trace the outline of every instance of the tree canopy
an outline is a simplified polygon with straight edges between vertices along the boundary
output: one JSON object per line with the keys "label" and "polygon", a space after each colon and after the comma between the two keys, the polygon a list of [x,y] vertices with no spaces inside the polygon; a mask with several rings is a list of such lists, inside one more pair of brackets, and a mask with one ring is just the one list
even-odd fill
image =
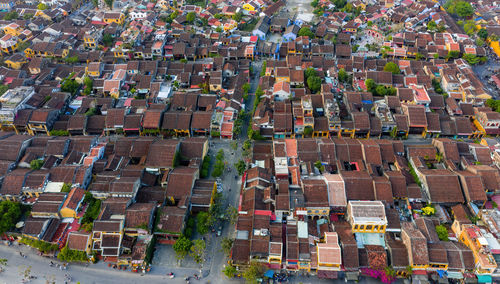
{"label": "tree canopy", "polygon": [[193,244],[190,249],[189,255],[194,259],[196,263],[201,263],[203,260],[206,247],[206,244],[204,240],[199,239],[193,241]]}
{"label": "tree canopy", "polygon": [[448,0],[445,5],[446,10],[451,14],[457,15],[458,17],[465,18],[471,17],[474,13],[474,9],[470,3],[466,1],[460,0]]}
{"label": "tree canopy", "polygon": [[307,84],[311,92],[315,93],[321,89],[321,78],[320,78],[316,76],[312,76],[307,79]]}
{"label": "tree canopy", "polygon": [[248,283],[257,283],[258,279],[258,278],[262,278],[265,268],[264,267],[261,263],[254,261],[252,261],[249,266],[250,267],[247,267],[243,273],[243,277],[245,278]]}
{"label": "tree canopy", "polygon": [[187,237],[183,236],[181,236],[175,243],[173,246],[173,248],[176,254],[177,258],[182,259],[184,259],[186,255],[190,252],[191,246],[193,245],[191,241]]}
{"label": "tree canopy", "polygon": [[186,22],[187,20],[190,24],[191,23],[195,20],[196,16],[195,12],[189,12],[186,16]]}
{"label": "tree canopy", "polygon": [[300,28],[300,29],[298,33],[298,36],[307,36],[311,38],[314,37],[314,34],[309,27],[304,27]]}
{"label": "tree canopy", "polygon": [[21,216],[21,207],[19,203],[10,201],[3,201],[1,202],[0,203],[0,234],[2,234],[14,227],[14,226],[18,221]]}
{"label": "tree canopy", "polygon": [[385,65],[383,70],[387,72],[392,72],[394,74],[400,74],[400,70],[398,66],[398,65],[393,62],[387,62]]}

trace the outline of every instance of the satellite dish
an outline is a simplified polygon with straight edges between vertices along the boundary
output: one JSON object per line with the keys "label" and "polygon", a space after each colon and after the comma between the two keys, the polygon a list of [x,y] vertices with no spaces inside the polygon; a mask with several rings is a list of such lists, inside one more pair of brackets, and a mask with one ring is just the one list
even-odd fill
{"label": "satellite dish", "polygon": [[22,226],[23,228],[25,223],[23,221],[19,221],[21,222],[16,223],[15,227],[18,229],[22,228]]}

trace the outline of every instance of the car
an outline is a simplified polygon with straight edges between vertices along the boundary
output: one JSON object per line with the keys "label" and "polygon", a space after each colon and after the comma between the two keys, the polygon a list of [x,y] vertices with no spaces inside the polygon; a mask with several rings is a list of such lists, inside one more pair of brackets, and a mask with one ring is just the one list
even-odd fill
{"label": "car", "polygon": [[216,235],[217,237],[221,236],[221,229],[220,226],[216,233]]}

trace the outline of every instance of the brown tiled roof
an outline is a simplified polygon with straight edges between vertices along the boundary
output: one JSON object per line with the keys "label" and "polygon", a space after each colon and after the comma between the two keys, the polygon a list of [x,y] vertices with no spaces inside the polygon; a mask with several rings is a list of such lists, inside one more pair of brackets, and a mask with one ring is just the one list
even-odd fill
{"label": "brown tiled roof", "polygon": [[138,182],[139,178],[133,177],[122,177],[119,179],[117,179],[110,184],[110,192],[113,193],[133,193],[133,192],[136,182]]}
{"label": "brown tiled roof", "polygon": [[160,219],[157,226],[159,230],[167,232],[181,234],[183,229],[186,215],[187,208],[180,208],[173,206],[167,206],[161,208]]}
{"label": "brown tiled roof", "polygon": [[69,118],[67,128],[68,131],[75,130],[84,130],[87,123],[87,116],[82,114],[77,114],[73,115]]}
{"label": "brown tiled roof", "polygon": [[130,114],[125,116],[124,125],[124,130],[138,130],[141,128],[142,114]]}
{"label": "brown tiled roof", "polygon": [[101,134],[104,129],[105,125],[105,121],[106,117],[102,115],[95,115],[88,117],[86,129],[87,129],[87,132],[97,134]]}
{"label": "brown tiled roof", "polygon": [[387,234],[386,236],[386,242],[391,262],[391,265],[396,269],[407,269],[405,268],[409,265],[408,258],[408,253],[406,248],[404,244],[401,240],[395,240],[389,236]]}
{"label": "brown tiled roof", "polygon": [[406,222],[402,222],[402,237],[408,252],[410,265],[428,265],[429,259],[426,239],[423,235],[412,223]]}
{"label": "brown tiled roof", "polygon": [[310,179],[303,179],[302,182],[306,204],[306,207],[329,207],[328,198],[328,193],[327,186],[324,180]]}
{"label": "brown tiled roof", "polygon": [[121,228],[122,221],[120,220],[95,220],[93,224],[93,231],[96,232],[120,232]]}
{"label": "brown tiled roof", "polygon": [[250,258],[250,240],[236,239],[233,244],[232,252],[232,259],[233,263],[238,264],[247,264]]}
{"label": "brown tiled roof", "polygon": [[193,113],[191,123],[191,127],[193,130],[196,129],[201,129],[208,130],[210,129],[211,119],[213,112],[211,111],[197,111]]}
{"label": "brown tiled roof", "polygon": [[68,238],[67,243],[68,248],[72,250],[82,251],[86,251],[88,243],[90,243],[90,235],[89,233],[74,231],[68,234]]}
{"label": "brown tiled roof", "polygon": [[178,167],[169,173],[167,188],[167,196],[171,196],[175,199],[181,199],[190,196],[195,177],[197,173],[197,169],[190,168],[184,167]]}
{"label": "brown tiled roof", "polygon": [[148,155],[149,153],[150,146],[154,141],[155,139],[151,137],[141,137],[133,141],[132,146],[130,152],[130,157],[144,157]]}
{"label": "brown tiled roof", "polygon": [[403,105],[403,109],[404,111],[408,116],[409,126],[412,127],[427,127],[427,121],[425,113],[425,109],[423,106],[415,105]]}
{"label": "brown tiled roof", "polygon": [[175,129],[180,130],[190,130],[191,119],[192,115],[192,111],[170,111],[165,113],[164,112],[163,120],[161,128],[171,130]]}
{"label": "brown tiled roof", "polygon": [[21,192],[22,188],[24,184],[25,178],[27,174],[30,170],[28,169],[16,169],[6,175],[3,181],[1,186],[0,193],[3,195],[19,195]]}
{"label": "brown tiled roof", "polygon": [[142,126],[143,128],[152,129],[156,129],[160,127],[162,115],[163,114],[162,110],[151,110],[149,109],[144,112],[144,114],[142,122]]}
{"label": "brown tiled roof", "polygon": [[471,165],[466,168],[467,171],[471,172],[480,176],[481,176],[483,183],[484,187],[489,191],[495,191],[499,189],[500,189],[500,175],[497,169],[487,165]]}
{"label": "brown tiled roof", "polygon": [[480,201],[486,201],[487,198],[483,183],[481,176],[472,173],[468,171],[457,171],[458,176],[459,176],[462,188],[467,201],[469,202]]}
{"label": "brown tiled roof", "polygon": [[341,171],[342,178],[344,179],[345,183],[346,196],[348,200],[373,200],[375,199],[373,187],[373,180],[367,172],[361,171]]}
{"label": "brown tiled roof", "polygon": [[126,209],[126,215],[125,228],[136,228],[144,225],[149,226],[152,219],[153,210],[157,204],[151,203],[135,203]]}
{"label": "brown tiled roof", "polygon": [[67,166],[59,165],[61,166],[53,167],[50,171],[50,180],[54,182],[56,182],[73,183],[75,174],[77,169],[80,166],[73,166],[65,165]]}
{"label": "brown tiled roof", "polygon": [[82,200],[85,194],[85,190],[81,188],[75,187],[70,191],[62,207],[63,208],[67,208],[71,209],[76,210],[78,205]]}
{"label": "brown tiled roof", "polygon": [[439,242],[439,238],[436,231],[435,226],[433,222],[430,218],[419,218],[415,220],[415,223],[417,227],[423,234],[426,238],[429,244],[430,243],[435,243]]}
{"label": "brown tiled roof", "polygon": [[145,165],[148,167],[163,168],[173,168],[173,164],[175,155],[179,145],[179,140],[174,140],[168,139],[170,140],[157,140],[150,146]]}
{"label": "brown tiled roof", "polygon": [[123,127],[125,119],[125,109],[116,109],[112,108],[107,110],[107,113],[105,121],[105,127],[108,128],[114,128],[118,126],[119,128],[119,126]]}
{"label": "brown tiled roof", "polygon": [[460,187],[458,176],[447,170],[432,169],[434,170],[421,170],[421,172],[425,177],[429,192],[431,202],[442,203],[463,202],[464,200]]}
{"label": "brown tiled roof", "polygon": [[375,194],[375,200],[385,201],[385,202],[389,203],[393,203],[393,196],[392,191],[391,184],[387,178],[385,177],[374,177],[373,179]]}
{"label": "brown tiled roof", "polygon": [[204,137],[189,137],[182,140],[180,147],[181,154],[185,157],[189,159],[196,158],[203,158],[203,156],[205,148],[204,146],[208,143],[208,139]]}
{"label": "brown tiled roof", "polygon": [[438,242],[436,243],[428,243],[429,262],[431,263],[448,264],[448,259],[446,251],[446,249],[442,243]]}

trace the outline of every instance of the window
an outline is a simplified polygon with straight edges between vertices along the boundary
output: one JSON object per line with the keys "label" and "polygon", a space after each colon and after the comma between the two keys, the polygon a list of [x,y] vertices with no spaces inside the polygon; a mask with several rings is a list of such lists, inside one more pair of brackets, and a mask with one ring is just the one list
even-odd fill
{"label": "window", "polygon": [[366,228],[368,230],[372,230],[373,229],[373,225],[367,225]]}
{"label": "window", "polygon": [[354,230],[358,230],[358,225],[354,225]]}
{"label": "window", "polygon": [[378,225],[374,225],[374,230],[379,230],[379,226]]}

